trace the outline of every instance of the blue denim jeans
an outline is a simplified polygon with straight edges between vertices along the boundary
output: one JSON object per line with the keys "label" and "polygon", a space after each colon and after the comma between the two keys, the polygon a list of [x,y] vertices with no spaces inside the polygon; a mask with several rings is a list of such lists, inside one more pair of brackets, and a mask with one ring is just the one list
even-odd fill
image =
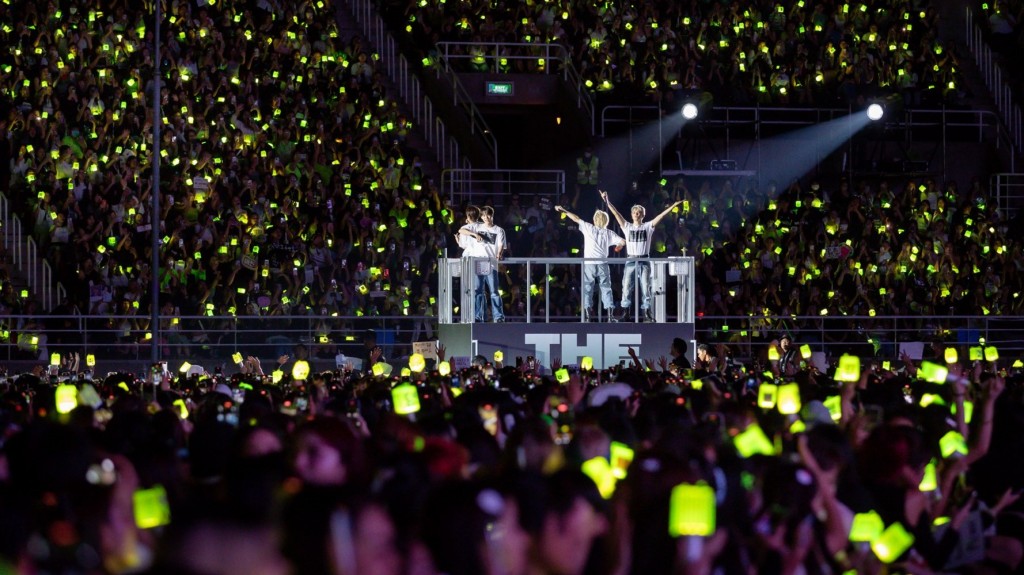
{"label": "blue denim jeans", "polygon": [[496,270],[492,270],[489,274],[477,274],[476,279],[475,302],[475,322],[485,322],[485,312],[484,308],[487,297],[487,292],[489,289],[492,317],[493,321],[504,320],[502,301],[498,291],[498,275]]}
{"label": "blue denim jeans", "polygon": [[634,282],[639,275],[640,293],[640,306],[641,310],[646,311],[650,309],[651,283],[651,266],[649,261],[636,259],[627,262],[624,267],[624,271],[621,303],[621,307],[626,310],[632,305],[634,292]]}
{"label": "blue denim jeans", "polygon": [[598,283],[602,307],[607,310],[614,307],[614,302],[609,265],[605,263],[585,263],[583,271],[583,282],[582,295],[583,307],[587,308],[591,307],[592,295],[594,289],[595,279]]}

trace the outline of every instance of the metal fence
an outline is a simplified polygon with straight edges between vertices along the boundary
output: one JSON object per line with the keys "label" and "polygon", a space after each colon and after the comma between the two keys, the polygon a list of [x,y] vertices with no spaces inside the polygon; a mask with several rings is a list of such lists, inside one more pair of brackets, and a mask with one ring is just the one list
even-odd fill
{"label": "metal fence", "polygon": [[989,192],[996,204],[997,208],[1006,220],[1014,218],[1019,210],[1024,206],[1024,174],[1000,173],[990,176]]}
{"label": "metal fence", "polygon": [[484,198],[496,200],[498,206],[508,206],[507,197],[519,193],[537,197],[544,197],[555,203],[566,191],[565,173],[561,170],[517,170],[457,169],[442,171],[442,191],[449,196],[449,205],[456,206],[463,202],[480,203]]}
{"label": "metal fence", "polygon": [[437,318],[429,316],[375,316],[371,317],[303,316],[186,316],[162,317],[156,334],[150,329],[148,316],[106,316],[60,315],[25,316],[12,315],[0,317],[0,363],[46,363],[54,352],[62,355],[78,353],[84,362],[86,355],[93,355],[97,361],[121,364],[144,364],[149,361],[155,336],[160,358],[188,360],[194,363],[231,364],[234,352],[272,362],[282,355],[293,355],[300,344],[313,357],[332,360],[340,353],[357,359],[365,352],[362,339],[367,330],[373,330],[387,357],[407,355],[412,341],[435,339],[437,335]]}
{"label": "metal fence", "polygon": [[437,46],[445,66],[451,66],[454,62],[457,71],[482,73],[486,72],[494,73],[517,72],[516,63],[527,63],[530,72],[561,75],[570,90],[578,108],[585,114],[591,134],[595,134],[595,108],[593,100],[580,75],[573,65],[571,53],[562,44],[541,43],[472,42],[440,42]]}
{"label": "metal fence", "polygon": [[585,258],[579,257],[505,258],[498,262],[484,258],[463,257],[439,259],[438,292],[441,296],[438,311],[441,324],[473,323],[475,315],[486,316],[486,310],[476,311],[476,305],[487,305],[485,301],[476,302],[476,292],[482,277],[489,275],[489,271],[479,272],[481,264],[485,269],[500,269],[495,286],[504,294],[503,309],[507,321],[547,323],[587,321],[580,304],[585,286],[584,274],[589,271],[595,274],[592,287],[594,300],[584,304],[595,307],[595,321],[608,321],[600,295],[601,288],[595,267],[584,267],[607,263],[612,293],[614,305],[623,298],[619,288],[626,273],[631,275],[633,309],[627,313],[626,321],[640,321],[644,319],[641,310],[641,284],[649,281],[649,311],[657,322],[692,323],[694,318],[695,274],[694,257],[632,258]]}
{"label": "metal fence", "polygon": [[706,316],[698,315],[696,322],[697,340],[710,343],[724,343],[732,348],[734,355],[743,358],[761,357],[767,352],[767,344],[784,333],[791,334],[798,345],[809,344],[813,351],[822,351],[834,359],[845,352],[864,357],[897,360],[903,350],[919,359],[921,351],[927,354],[930,344],[937,342],[960,347],[960,357],[966,358],[968,348],[981,345],[996,346],[1001,356],[1007,358],[1024,358],[1024,316]]}
{"label": "metal fence", "polygon": [[33,237],[26,235],[20,218],[12,212],[10,203],[6,195],[0,193],[0,226],[4,228],[3,237],[13,271],[21,272],[25,277],[27,289],[38,296],[44,311],[49,311],[67,296],[63,285],[54,281],[52,268]]}
{"label": "metal fence", "polygon": [[994,97],[996,106],[1007,129],[1014,147],[1014,152],[1019,153],[1024,147],[1024,123],[1022,119],[1021,109],[1014,96],[1010,87],[1003,78],[1003,71],[998,61],[999,57],[986,42],[986,33],[977,23],[972,9],[969,5],[966,9],[966,35],[967,43],[986,85]]}
{"label": "metal fence", "polygon": [[462,151],[458,142],[445,123],[435,111],[433,102],[428,98],[420,82],[405,56],[401,54],[397,43],[378,14],[372,0],[353,0],[350,4],[354,16],[368,40],[377,50],[378,64],[394,83],[399,95],[409,109],[417,128],[422,131],[427,142],[435,151],[438,161],[442,168],[472,168],[471,163]]}
{"label": "metal fence", "polygon": [[[865,358],[897,360],[903,350],[913,356],[927,355],[932,341],[959,347],[961,358],[968,358],[968,348],[982,344],[995,347],[1007,363],[1024,356],[1024,317],[990,316],[771,316],[706,316],[687,308],[682,315],[666,314],[661,321],[674,322],[694,318],[698,343],[724,343],[740,361],[765,356],[769,342],[784,333],[792,334],[797,345],[805,344],[833,359],[846,352]],[[157,343],[161,359],[179,363],[185,361],[206,366],[233,365],[233,353],[260,358],[267,367],[283,355],[294,355],[300,345],[322,368],[333,366],[339,353],[358,360],[366,353],[362,335],[372,328],[387,358],[398,358],[411,354],[411,342],[435,340],[439,337],[437,316],[340,317],[328,316],[285,317],[183,316],[162,318]],[[95,356],[97,371],[144,368],[149,362],[153,339],[146,316],[71,316],[7,316],[0,319],[0,367],[7,367],[10,371],[48,363],[52,354],[79,354],[84,365],[87,355]],[[520,317],[507,312],[507,322],[580,322],[580,315],[565,316],[558,311],[559,302],[547,302],[545,314]],[[536,266],[531,281],[539,294],[530,297],[544,299],[550,291],[550,279],[560,258]],[[439,306],[448,314],[447,322],[458,321],[461,310],[448,304]],[[448,296],[456,306],[462,298],[461,289],[453,283]],[[686,309],[688,297],[680,300]],[[577,266],[583,261],[572,257]]]}

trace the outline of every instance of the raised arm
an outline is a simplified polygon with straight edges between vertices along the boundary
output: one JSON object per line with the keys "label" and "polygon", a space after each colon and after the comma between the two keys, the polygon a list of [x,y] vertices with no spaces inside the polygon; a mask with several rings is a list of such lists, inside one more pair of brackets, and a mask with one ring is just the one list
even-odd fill
{"label": "raised arm", "polygon": [[620,226],[620,228],[625,228],[626,224],[626,221],[613,204],[611,204],[608,198],[608,193],[602,190],[600,193],[601,198],[603,199],[609,210]]}
{"label": "raised arm", "polygon": [[482,237],[477,233],[473,231],[468,229],[468,225],[467,225],[460,228],[457,233],[459,235],[471,237],[479,241],[482,241]]}
{"label": "raised arm", "polygon": [[660,221],[670,213],[678,206],[682,204],[682,200],[680,200],[675,202],[670,206],[651,220],[652,226],[657,226]]}
{"label": "raised arm", "polygon": [[554,206],[555,211],[564,213],[567,217],[573,221],[578,224],[582,222],[582,220],[579,216],[572,212],[559,205]]}

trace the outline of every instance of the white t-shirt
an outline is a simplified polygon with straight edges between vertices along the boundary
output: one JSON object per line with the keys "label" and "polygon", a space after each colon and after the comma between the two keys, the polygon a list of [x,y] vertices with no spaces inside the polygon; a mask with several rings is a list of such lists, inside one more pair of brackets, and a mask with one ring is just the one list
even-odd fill
{"label": "white t-shirt", "polygon": [[583,221],[579,221],[579,229],[584,237],[584,258],[606,258],[610,247],[624,241],[623,239],[612,231],[606,228],[600,228],[590,223]]}
{"label": "white t-shirt", "polygon": [[466,225],[462,227],[483,237],[483,242],[468,236],[459,235],[460,245],[463,249],[463,257],[483,258],[476,261],[474,270],[477,275],[485,275],[491,273],[492,269],[491,259],[496,258],[505,243],[505,237],[504,230],[497,226],[487,226],[480,222]]}
{"label": "white t-shirt", "polygon": [[647,257],[649,254],[654,232],[654,226],[649,222],[645,222],[639,225],[627,221],[622,227],[626,241],[627,257]]}
{"label": "white t-shirt", "polygon": [[[463,250],[462,257],[486,257],[487,255],[484,248],[483,243],[470,236],[458,234],[458,244]],[[481,225],[480,223],[469,223],[459,228],[476,233],[477,227]]]}
{"label": "white t-shirt", "polygon": [[483,238],[482,245],[485,256],[489,259],[481,265],[478,265],[477,274],[484,274],[491,273],[491,261],[498,258],[503,250],[505,245],[505,232],[500,226],[494,225],[489,226],[483,223],[479,223],[474,231]]}

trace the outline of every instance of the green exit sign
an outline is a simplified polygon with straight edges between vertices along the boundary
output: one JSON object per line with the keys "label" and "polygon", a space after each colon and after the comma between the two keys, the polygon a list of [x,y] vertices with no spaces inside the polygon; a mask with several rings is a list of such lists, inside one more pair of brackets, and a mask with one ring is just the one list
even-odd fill
{"label": "green exit sign", "polygon": [[490,82],[490,81],[486,83],[486,94],[489,96],[514,96],[514,82]]}

